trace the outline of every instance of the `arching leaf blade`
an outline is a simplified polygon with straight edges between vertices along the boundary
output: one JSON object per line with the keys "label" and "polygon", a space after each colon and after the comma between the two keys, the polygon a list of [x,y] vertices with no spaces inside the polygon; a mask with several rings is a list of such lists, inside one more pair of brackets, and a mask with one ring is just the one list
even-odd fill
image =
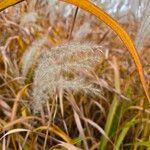
{"label": "arching leaf blade", "polygon": [[0,3],[0,11],[4,10],[5,9],[18,3],[23,1],[25,0],[2,0]]}
{"label": "arching leaf blade", "polygon": [[127,32],[121,27],[119,23],[110,16],[100,8],[96,6],[96,5],[91,2],[87,0],[60,0],[74,5],[88,12],[89,12],[97,17],[101,20],[113,30],[120,38],[123,42],[127,49],[130,53],[136,65],[139,75],[142,85],[148,100],[150,103],[150,99],[148,85],[147,85],[143,70],[143,69],[140,58],[135,47],[133,42]]}

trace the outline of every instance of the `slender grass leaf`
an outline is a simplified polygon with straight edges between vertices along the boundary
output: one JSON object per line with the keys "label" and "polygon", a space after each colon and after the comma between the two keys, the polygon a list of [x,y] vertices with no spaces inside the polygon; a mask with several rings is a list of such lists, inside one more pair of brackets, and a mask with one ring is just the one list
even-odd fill
{"label": "slender grass leaf", "polygon": [[[118,109],[122,109],[121,108],[119,104],[119,100],[117,95],[115,95],[108,114],[107,119],[105,126],[105,131],[108,136],[111,137],[114,132],[116,131],[118,124],[120,116],[120,113],[122,111]],[[120,79],[119,68],[117,64],[117,60],[114,56],[113,60],[113,64],[112,65],[114,69],[115,79],[114,78],[115,84],[115,88],[118,93],[122,92],[121,91],[120,88]],[[103,150],[107,149],[108,141],[103,135],[101,140],[99,149],[102,150]]]}
{"label": "slender grass leaf", "polygon": [[121,132],[120,135],[119,135],[117,140],[115,144],[115,149],[118,150],[119,150],[120,147],[125,137],[131,126],[133,126],[136,122],[135,116],[132,120],[131,118],[131,121],[127,122],[124,127],[123,127]]}
{"label": "slender grass leaf", "polygon": [[55,133],[55,134],[63,139],[65,140],[63,141],[66,141],[68,143],[73,144],[73,140],[61,130],[58,126],[54,125],[53,124],[53,128],[52,126],[50,127],[45,126],[41,126],[33,130],[36,132],[40,130],[47,130],[47,129],[51,132]]}
{"label": "slender grass leaf", "polygon": [[139,147],[140,146],[144,146],[148,148],[148,150],[150,149],[150,142],[148,141],[141,141],[143,142],[138,142],[133,144],[136,145]]}
{"label": "slender grass leaf", "polygon": [[9,131],[0,138],[0,141],[5,137],[8,135],[20,132],[29,132],[31,130],[19,128],[17,129],[13,129]]}
{"label": "slender grass leaf", "polygon": [[[62,143],[57,145],[63,147],[68,150],[83,150],[71,144],[63,142],[60,142]],[[64,150],[64,149],[60,149],[59,147],[59,150]],[[49,150],[53,150],[55,149],[51,149]]]}

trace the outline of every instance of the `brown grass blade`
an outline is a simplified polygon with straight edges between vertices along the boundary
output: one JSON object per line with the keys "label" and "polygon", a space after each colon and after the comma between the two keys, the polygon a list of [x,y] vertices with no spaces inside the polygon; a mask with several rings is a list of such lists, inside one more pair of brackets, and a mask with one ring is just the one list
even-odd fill
{"label": "brown grass blade", "polygon": [[26,117],[22,117],[18,119],[12,121],[6,124],[2,127],[0,127],[0,131],[4,132],[4,131],[8,130],[13,126],[17,124],[23,123],[30,120],[37,120],[41,122],[41,118],[33,116],[28,116]]}
{"label": "brown grass blade", "polygon": [[0,141],[5,137],[8,135],[20,132],[27,132],[31,130],[20,128],[16,129],[14,129],[10,130],[0,138]]}
{"label": "brown grass blade", "polygon": [[68,150],[81,150],[81,149],[75,146],[68,143],[61,142],[63,143],[59,144],[58,145],[63,147],[67,149]]}
{"label": "brown grass blade", "polygon": [[12,122],[15,118],[17,112],[18,102],[19,102],[22,95],[25,91],[26,89],[29,85],[29,84],[25,86],[18,92],[18,95],[17,93],[16,97],[12,110],[11,120]]}
{"label": "brown grass blade", "polygon": [[[55,133],[55,134],[63,139],[65,140],[63,141],[66,141],[68,143],[73,144],[73,143],[72,139],[61,130],[58,126],[54,125],[48,128],[48,130],[51,132]],[[47,130],[47,127],[48,126],[41,126],[37,128],[34,130],[36,132],[40,130]]]}
{"label": "brown grass blade", "polygon": [[83,141],[85,150],[89,150],[88,145],[86,139],[86,137],[84,133],[84,128],[82,126],[81,121],[78,114],[74,111],[74,116],[77,127],[79,131],[81,137]]}

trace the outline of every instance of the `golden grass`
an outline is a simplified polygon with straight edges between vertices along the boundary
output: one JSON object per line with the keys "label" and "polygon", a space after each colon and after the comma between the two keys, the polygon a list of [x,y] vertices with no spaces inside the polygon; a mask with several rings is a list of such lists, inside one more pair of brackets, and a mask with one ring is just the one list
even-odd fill
{"label": "golden grass", "polygon": [[[0,140],[0,149],[38,149],[65,150],[63,149],[76,150],[83,149],[87,150],[138,149],[142,150],[150,147],[149,138],[150,129],[149,124],[150,106],[148,102],[148,90],[150,69],[150,58],[149,43],[145,43],[138,56],[133,43],[138,30],[136,20],[119,24],[102,10],[90,2],[85,0],[78,1],[74,0],[64,0],[77,6],[76,9],[70,5],[60,2],[55,3],[56,7],[51,6],[51,2],[38,0],[34,1],[26,1],[15,6],[6,8],[22,1],[0,1],[0,10],[4,10],[0,15],[0,108],[0,129],[1,133]],[[93,14],[105,23],[100,22],[93,16],[79,9],[80,7]],[[66,11],[66,6],[70,8],[71,13],[67,17],[62,12]],[[130,53],[131,53],[132,59],[124,47],[118,37],[120,37]],[[142,90],[141,82],[142,82],[147,97]],[[137,67],[140,77],[140,81],[135,68]],[[42,94],[46,94],[38,100],[38,96]],[[85,25],[89,30],[84,31]],[[112,30],[108,28],[105,24],[109,25]],[[137,66],[135,67],[133,63],[133,59]],[[132,34],[132,40],[128,35]],[[145,77],[143,74],[143,69],[145,72]],[[139,60],[140,55],[141,61]]]}

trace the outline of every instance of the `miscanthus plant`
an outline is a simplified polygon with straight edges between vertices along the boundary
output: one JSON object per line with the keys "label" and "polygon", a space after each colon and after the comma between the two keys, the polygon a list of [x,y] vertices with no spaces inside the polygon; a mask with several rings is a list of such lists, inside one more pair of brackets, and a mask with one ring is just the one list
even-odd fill
{"label": "miscanthus plant", "polygon": [[[140,28],[137,34],[137,21],[132,12],[127,13],[131,23],[127,18],[121,25],[104,11],[100,6],[96,6],[92,1],[82,0],[60,0],[64,2],[49,0],[0,0],[0,7],[0,43],[0,113],[1,117],[0,122],[1,137],[0,138],[0,149],[49,149],[54,150],[59,149],[80,150],[78,149],[93,150],[99,149],[101,150],[140,149],[138,150],[149,149],[149,116],[149,75],[150,71],[149,42],[145,47],[145,40],[147,37],[149,22],[149,13],[148,8]],[[115,7],[115,12],[120,12],[122,1],[116,4],[115,1],[111,1]],[[138,50],[133,41],[135,37],[138,44],[143,46],[141,51],[137,52]],[[142,5],[136,1],[136,11]],[[11,7],[14,3],[19,5]],[[130,2],[132,6],[135,2]],[[135,61],[136,67],[132,61]],[[119,38],[124,42],[120,42]],[[124,30],[127,29],[129,33]]]}

